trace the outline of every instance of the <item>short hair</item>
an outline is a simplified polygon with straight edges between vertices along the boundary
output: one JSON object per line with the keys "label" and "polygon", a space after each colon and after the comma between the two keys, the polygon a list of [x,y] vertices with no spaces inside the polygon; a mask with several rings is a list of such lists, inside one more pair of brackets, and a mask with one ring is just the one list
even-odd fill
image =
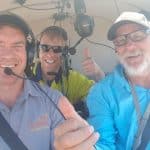
{"label": "short hair", "polygon": [[34,35],[31,29],[27,23],[22,18],[15,14],[11,13],[3,12],[5,13],[0,14],[0,27],[7,26],[8,26],[21,30],[24,35],[26,39],[26,44],[27,58],[27,62],[25,71],[28,76],[32,75],[29,73],[31,73],[30,66],[32,64],[34,56],[35,50],[35,40]]}
{"label": "short hair", "polygon": [[68,39],[67,32],[65,31],[66,30],[61,27],[55,26],[50,26],[46,28],[41,32],[40,36],[40,40],[41,40],[42,36],[46,34],[47,35],[50,37],[55,38],[55,37],[59,38],[59,37],[63,39],[65,41],[69,40]]}

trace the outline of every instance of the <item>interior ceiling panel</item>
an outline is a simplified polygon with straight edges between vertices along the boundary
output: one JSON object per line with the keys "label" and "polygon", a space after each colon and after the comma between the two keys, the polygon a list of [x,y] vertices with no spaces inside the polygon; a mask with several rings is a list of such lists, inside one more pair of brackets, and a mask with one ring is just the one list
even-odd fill
{"label": "interior ceiling panel", "polygon": [[[74,7],[74,0],[0,0],[0,12],[7,11],[17,14],[21,16],[28,22],[36,36],[38,38],[40,31],[46,27],[55,23],[56,19],[53,19],[55,14],[57,15],[60,10],[57,8],[62,5],[62,2],[64,2],[65,6],[62,12],[64,12],[59,14],[62,18],[61,22],[59,21],[56,22],[56,25],[60,25],[65,28],[68,34],[69,40],[69,45],[73,45],[79,38],[78,34],[75,32],[73,23],[74,23],[75,14]],[[106,34],[108,29],[110,25],[119,14],[123,11],[147,11],[146,15],[148,15],[150,19],[150,0],[84,0],[86,7],[86,13],[91,16],[93,16],[95,20],[95,24],[94,31],[91,37],[89,37],[91,41],[93,41],[97,43],[101,43],[106,45],[109,44],[109,45],[113,44],[106,40]],[[82,72],[80,64],[82,55],[82,50],[85,46],[92,50],[91,53],[96,61],[102,68],[106,72],[110,72],[115,65],[116,65],[117,61],[114,51],[108,48],[101,46],[93,45],[87,42],[88,41],[83,41],[79,46],[77,51],[76,56],[72,57],[72,62],[73,66],[72,67],[77,69]],[[24,2],[23,6],[17,2]],[[78,61],[79,63],[75,63]],[[97,54],[100,53],[100,55]]]}
{"label": "interior ceiling panel", "polygon": [[[68,14],[73,16],[75,15],[74,10],[74,0],[5,0],[0,2],[0,11],[7,11],[15,13],[22,16],[23,17],[27,20],[29,21],[40,20],[44,18],[53,18],[51,17],[55,14],[54,13],[58,12],[58,7],[62,6],[62,1],[70,5],[65,5],[63,12],[67,12]],[[128,11],[126,10],[133,11],[142,11],[140,10],[149,11],[150,9],[150,0],[84,0],[84,1],[86,5],[86,13],[91,16],[98,17],[101,19],[111,22],[112,21],[123,11]],[[18,3],[18,2],[22,3],[22,5]]]}

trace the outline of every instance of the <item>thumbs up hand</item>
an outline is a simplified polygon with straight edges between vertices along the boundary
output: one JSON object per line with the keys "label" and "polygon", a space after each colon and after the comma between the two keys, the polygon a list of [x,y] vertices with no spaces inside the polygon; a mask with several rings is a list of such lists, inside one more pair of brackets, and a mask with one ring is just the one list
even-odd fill
{"label": "thumbs up hand", "polygon": [[94,130],[92,126],[91,126],[77,114],[73,107],[68,100],[64,97],[63,96],[59,102],[58,106],[61,111],[66,119],[63,123],[56,127],[54,131],[54,144],[55,150],[92,150],[94,149],[93,145],[95,144],[99,137],[99,134],[94,132]]}
{"label": "thumbs up hand", "polygon": [[83,57],[84,59],[82,63],[83,70],[85,74],[93,79],[93,80],[97,81],[104,77],[105,75],[104,73],[97,64],[92,58],[90,54],[90,53],[89,49],[85,48],[83,51]]}

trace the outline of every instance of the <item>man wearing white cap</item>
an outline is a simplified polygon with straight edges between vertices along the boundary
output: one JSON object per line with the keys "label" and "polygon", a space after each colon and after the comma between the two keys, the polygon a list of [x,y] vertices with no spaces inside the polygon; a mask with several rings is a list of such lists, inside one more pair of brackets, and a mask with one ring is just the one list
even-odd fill
{"label": "man wearing white cap", "polygon": [[88,109],[89,107],[90,116],[88,120],[90,124],[94,126],[95,129],[100,135],[99,141],[97,143],[97,149],[112,150],[129,150],[133,149],[144,150],[150,150],[150,141],[148,136],[145,136],[145,133],[150,136],[150,132],[145,130],[149,123],[150,105],[150,25],[148,21],[144,15],[139,13],[133,12],[123,12],[118,18],[110,28],[108,32],[108,40],[113,41],[120,63],[113,72],[100,82],[93,86],[88,96],[87,101]]}

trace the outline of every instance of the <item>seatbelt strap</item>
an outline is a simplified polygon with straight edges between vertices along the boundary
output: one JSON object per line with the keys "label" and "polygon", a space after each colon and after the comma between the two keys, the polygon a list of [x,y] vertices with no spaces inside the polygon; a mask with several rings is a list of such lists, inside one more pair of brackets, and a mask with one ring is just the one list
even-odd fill
{"label": "seatbelt strap", "polygon": [[139,147],[138,146],[137,150],[145,150],[147,146],[150,141],[150,115],[146,125],[142,135],[141,143]]}
{"label": "seatbelt strap", "polygon": [[134,85],[129,81],[129,83],[131,87],[131,93],[133,97],[133,101],[134,103],[137,116],[138,125],[138,129],[134,139],[133,150],[136,150],[139,146],[141,143],[141,139],[144,129],[149,118],[150,112],[150,102],[148,102],[146,109],[143,115],[143,117],[141,111],[138,97],[136,93]]}
{"label": "seatbelt strap", "polygon": [[143,133],[144,130],[150,115],[150,102],[149,100],[147,106],[143,115],[142,114],[140,106],[138,97],[136,93],[134,85],[133,85],[126,75],[125,73],[125,76],[127,80],[128,81],[131,88],[131,93],[132,95],[135,108],[137,117],[138,127],[137,133],[134,138],[133,146],[133,150],[137,150],[137,149],[141,143],[141,140]]}
{"label": "seatbelt strap", "polygon": [[9,146],[11,150],[28,150],[26,147],[14,131],[5,119],[1,113],[0,111],[0,135],[2,138]]}
{"label": "seatbelt strap", "polygon": [[145,111],[142,117],[140,108],[139,104],[139,101],[137,96],[133,85],[131,84],[133,83],[130,83],[131,87],[131,91],[133,98],[134,103],[137,115],[138,123],[138,130],[136,135],[135,136],[133,147],[133,150],[136,150],[139,146],[141,143],[141,138],[145,127],[150,115],[150,102],[148,102],[148,106],[147,106]]}

